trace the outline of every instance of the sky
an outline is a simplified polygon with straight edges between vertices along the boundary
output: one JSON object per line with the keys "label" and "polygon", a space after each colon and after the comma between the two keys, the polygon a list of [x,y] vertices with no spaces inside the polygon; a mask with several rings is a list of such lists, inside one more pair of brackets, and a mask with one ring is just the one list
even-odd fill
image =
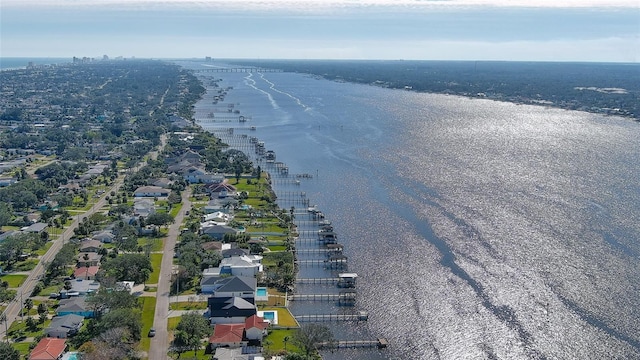
{"label": "sky", "polygon": [[101,55],[146,58],[201,58],[207,56],[215,58],[289,59],[374,59],[551,61],[640,62],[640,0],[323,0],[18,0],[0,0],[0,57],[103,57]]}

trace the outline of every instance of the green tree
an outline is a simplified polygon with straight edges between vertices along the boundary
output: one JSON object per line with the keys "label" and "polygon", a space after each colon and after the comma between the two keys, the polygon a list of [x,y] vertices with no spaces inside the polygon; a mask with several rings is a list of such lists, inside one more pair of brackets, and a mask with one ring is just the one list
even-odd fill
{"label": "green tree", "polygon": [[153,213],[147,217],[146,223],[161,226],[170,224],[174,223],[174,219],[170,214],[164,213]]}
{"label": "green tree", "polygon": [[[102,269],[110,276],[114,277],[118,281],[133,281],[138,284],[145,283],[153,269],[150,259],[142,254],[126,253],[109,260],[102,265]],[[149,272],[144,271],[148,268]]]}
{"label": "green tree", "polygon": [[9,360],[20,360],[20,355],[19,351],[14,348],[10,343],[4,342],[0,342],[0,359]]}
{"label": "green tree", "polygon": [[6,203],[0,203],[0,226],[3,226],[8,224],[11,220],[13,216],[13,210],[10,204]]}
{"label": "green tree", "polygon": [[328,327],[324,325],[315,323],[310,323],[304,325],[295,332],[293,336],[293,342],[304,352],[307,357],[317,352],[317,346],[321,343],[329,343],[334,341],[333,335]]}
{"label": "green tree", "polygon": [[200,314],[195,312],[191,312],[183,315],[176,329],[176,335],[174,341],[174,347],[177,349],[190,349],[196,352],[202,345],[202,339],[211,333],[211,328],[207,319]]}

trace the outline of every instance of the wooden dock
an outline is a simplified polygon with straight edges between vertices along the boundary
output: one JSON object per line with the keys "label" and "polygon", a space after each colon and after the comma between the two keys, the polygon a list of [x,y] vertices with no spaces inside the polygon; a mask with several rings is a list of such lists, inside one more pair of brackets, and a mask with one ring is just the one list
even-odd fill
{"label": "wooden dock", "polygon": [[355,305],[356,297],[357,295],[355,291],[348,291],[350,292],[345,292],[330,294],[298,294],[290,295],[286,298],[290,301],[337,301],[338,305],[351,306]]}
{"label": "wooden dock", "polygon": [[340,349],[353,348],[371,348],[375,347],[379,349],[387,348],[388,344],[387,339],[383,338],[378,338],[374,340],[344,340],[329,342],[323,342],[317,344],[318,348]]}
{"label": "wooden dock", "polygon": [[359,312],[354,314],[311,314],[295,316],[296,320],[299,322],[320,322],[343,321],[368,321],[368,313],[364,311]]}
{"label": "wooden dock", "polygon": [[297,278],[295,283],[308,284],[337,284],[340,280],[340,278]]}

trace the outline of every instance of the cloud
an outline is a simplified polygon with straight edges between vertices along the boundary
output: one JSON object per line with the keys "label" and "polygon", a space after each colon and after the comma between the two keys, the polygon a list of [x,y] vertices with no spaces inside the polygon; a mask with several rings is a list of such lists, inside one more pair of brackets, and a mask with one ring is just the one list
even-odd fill
{"label": "cloud", "polygon": [[162,1],[154,0],[3,0],[1,7],[18,7],[43,6],[60,8],[61,7],[95,7],[156,9],[161,8],[213,8],[233,10],[263,10],[306,12],[330,11],[346,9],[383,8],[409,8],[418,9],[423,8],[458,7],[516,7],[539,8],[591,8],[596,7],[607,8],[616,7],[638,9],[638,2],[634,0],[485,0],[353,0],[258,0],[166,0]]}

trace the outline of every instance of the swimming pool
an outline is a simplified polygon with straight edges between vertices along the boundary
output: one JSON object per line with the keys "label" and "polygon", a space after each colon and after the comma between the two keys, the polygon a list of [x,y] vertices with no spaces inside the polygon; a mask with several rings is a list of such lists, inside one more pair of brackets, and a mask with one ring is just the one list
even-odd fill
{"label": "swimming pool", "polygon": [[78,353],[76,352],[70,352],[65,354],[64,354],[61,360],[77,360],[78,358]]}
{"label": "swimming pool", "polygon": [[277,311],[269,310],[271,311],[258,311],[257,314],[260,318],[261,317],[272,324],[278,324],[278,316]]}
{"label": "swimming pool", "polygon": [[268,292],[266,287],[257,287],[255,293],[255,300],[258,301],[268,301]]}

